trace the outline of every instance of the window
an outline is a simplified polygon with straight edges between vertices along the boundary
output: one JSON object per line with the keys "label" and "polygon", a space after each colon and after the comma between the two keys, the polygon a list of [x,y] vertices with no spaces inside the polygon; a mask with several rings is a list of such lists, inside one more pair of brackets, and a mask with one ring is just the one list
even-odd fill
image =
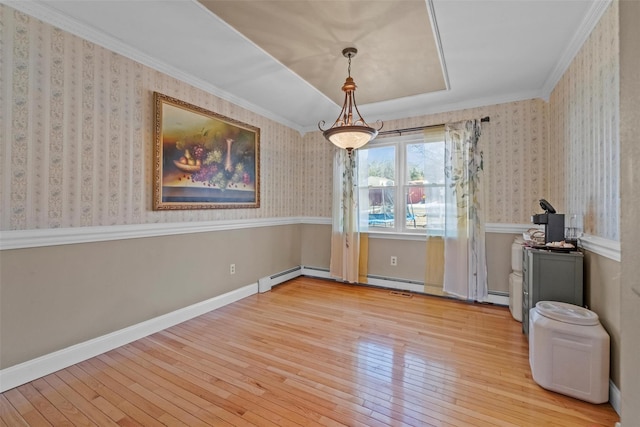
{"label": "window", "polygon": [[425,233],[432,235],[442,235],[444,230],[445,205],[444,160],[444,127],[430,128],[427,134],[422,134],[381,139],[371,143],[364,148],[357,150],[360,225],[363,230],[386,232]]}

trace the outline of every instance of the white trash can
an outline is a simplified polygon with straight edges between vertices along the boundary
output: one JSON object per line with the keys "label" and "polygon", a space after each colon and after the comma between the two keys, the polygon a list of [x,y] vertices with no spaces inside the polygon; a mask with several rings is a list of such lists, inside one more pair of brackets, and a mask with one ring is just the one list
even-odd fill
{"label": "white trash can", "polygon": [[609,398],[609,381],[610,337],[599,322],[597,314],[585,308],[570,304],[553,301],[540,301],[530,310],[529,325],[529,360],[534,381],[544,388],[596,404],[607,402]]}

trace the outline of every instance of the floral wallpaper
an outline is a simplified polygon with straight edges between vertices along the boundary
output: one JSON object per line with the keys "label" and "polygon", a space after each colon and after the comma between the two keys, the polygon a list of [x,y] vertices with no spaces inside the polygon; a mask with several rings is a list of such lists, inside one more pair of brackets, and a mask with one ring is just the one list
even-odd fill
{"label": "floral wallpaper", "polygon": [[[389,130],[447,123],[470,119],[478,119],[486,116],[490,117],[490,123],[482,123],[482,133],[479,144],[484,156],[484,169],[486,201],[486,211],[485,220],[490,223],[531,223],[531,214],[540,212],[538,199],[548,197],[546,189],[548,185],[546,140],[548,116],[548,104],[540,99],[536,99],[431,115],[389,121],[384,123],[384,130]],[[325,140],[320,132],[304,135],[304,167],[302,203],[302,215],[331,217],[332,159],[333,146]]]}
{"label": "floral wallpaper", "polygon": [[[317,131],[305,135],[164,74],[0,4],[0,196],[0,230],[7,230],[284,217],[331,217],[332,147]],[[537,199],[546,198],[560,211],[583,214],[585,232],[614,240],[619,240],[618,165],[619,161],[618,114],[618,51],[617,2],[613,3],[551,95],[550,103],[537,99],[387,121],[384,130],[445,123],[488,116],[491,122],[482,124],[480,147],[485,155],[486,222],[528,224],[532,214],[540,211]],[[261,128],[261,208],[255,209],[152,211],[153,92],[156,91]]]}
{"label": "floral wallpaper", "polygon": [[[0,180],[0,230],[11,230],[233,219],[284,217],[295,216],[299,213],[301,138],[297,132],[187,84],[0,4]],[[230,209],[168,212],[152,210],[153,91],[162,93],[260,128],[261,136],[261,207],[257,209]]]}
{"label": "floral wallpaper", "polygon": [[585,233],[616,241],[620,241],[619,228],[620,209],[619,190],[620,143],[619,138],[619,40],[618,1],[613,1],[553,91],[550,100],[550,133],[549,152],[550,200],[556,200],[561,211],[578,214],[582,217]]}

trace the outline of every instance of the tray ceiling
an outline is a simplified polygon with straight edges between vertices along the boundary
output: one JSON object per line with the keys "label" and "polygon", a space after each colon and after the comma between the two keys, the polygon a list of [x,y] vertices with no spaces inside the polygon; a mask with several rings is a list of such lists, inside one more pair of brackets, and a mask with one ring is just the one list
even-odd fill
{"label": "tray ceiling", "polygon": [[426,2],[422,0],[386,1],[371,0],[351,1],[264,1],[260,0],[235,2],[211,0],[199,0],[203,5],[281,63],[335,102],[341,105],[343,100],[342,84],[347,75],[348,62],[341,52],[344,47],[356,47],[359,53],[352,61],[352,76],[358,86],[356,92],[358,103],[365,104],[412,96],[446,89],[445,77]]}

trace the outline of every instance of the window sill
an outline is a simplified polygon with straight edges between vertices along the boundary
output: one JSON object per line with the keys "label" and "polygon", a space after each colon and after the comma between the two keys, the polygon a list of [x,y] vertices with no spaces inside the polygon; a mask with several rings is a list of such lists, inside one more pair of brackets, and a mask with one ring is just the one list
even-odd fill
{"label": "window sill", "polygon": [[425,234],[412,233],[392,232],[370,231],[367,231],[369,238],[378,239],[391,239],[396,240],[419,241],[426,241],[427,235]]}

